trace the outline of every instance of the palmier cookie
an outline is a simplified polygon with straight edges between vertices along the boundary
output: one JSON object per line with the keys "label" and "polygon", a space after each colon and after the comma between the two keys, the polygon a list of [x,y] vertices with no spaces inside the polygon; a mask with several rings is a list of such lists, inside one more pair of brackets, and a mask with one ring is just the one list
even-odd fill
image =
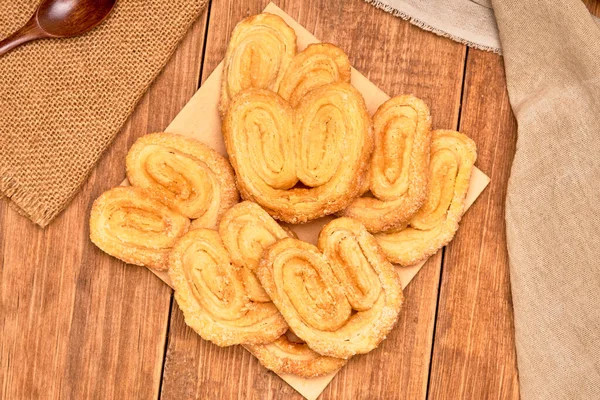
{"label": "palmier cookie", "polygon": [[287,68],[297,51],[296,34],[279,16],[268,13],[263,13],[246,18],[238,23],[232,33],[225,56],[219,110],[222,116],[226,113],[232,98],[242,91],[249,88],[259,88],[271,90],[276,92]]}
{"label": "palmier cookie", "polygon": [[390,261],[405,266],[413,265],[429,257],[451,241],[458,229],[459,223],[464,210],[465,199],[469,188],[471,175],[476,158],[476,147],[474,142],[466,136],[458,132],[445,130],[437,130],[432,133],[431,156],[429,172],[429,191],[426,201],[420,210],[415,214],[406,228],[398,231],[374,235],[382,249]]}
{"label": "palmier cookie", "polygon": [[143,136],[136,141],[127,154],[126,163],[128,180],[134,186],[151,189],[167,199],[178,212],[193,220],[192,226],[216,229],[218,222],[224,212],[238,202],[239,196],[235,183],[234,172],[228,161],[214,150],[193,139],[170,133],[154,133]]}
{"label": "palmier cookie", "polygon": [[227,346],[235,344],[265,344],[273,342],[286,331],[287,325],[283,318],[259,285],[253,271],[263,248],[288,235],[268,214],[257,205],[249,202],[244,202],[235,206],[225,213],[219,227],[219,232],[206,229],[195,229],[186,234],[174,247],[171,255],[169,272],[175,291],[175,298],[185,317],[186,323],[202,337],[220,346]]}
{"label": "palmier cookie", "polygon": [[338,370],[346,364],[347,360],[338,358],[323,356],[310,349],[306,344],[302,342],[297,338],[290,340],[289,336],[295,336],[289,331],[271,343],[260,345],[244,345],[260,362],[266,368],[280,374],[292,374],[307,378],[311,378],[328,374]]}
{"label": "palmier cookie", "polygon": [[166,270],[168,266],[168,255],[175,242],[188,231],[190,223],[189,219],[182,215],[167,203],[163,197],[151,190],[134,187],[116,187],[102,194],[93,204],[90,217],[90,240],[105,252],[128,263],[153,268],[157,270]]}
{"label": "palmier cookie", "polygon": [[230,255],[232,263],[239,269],[249,297],[254,302],[271,302],[255,275],[256,270],[263,250],[280,239],[294,236],[293,232],[286,230],[277,223],[269,214],[256,204],[249,201],[245,201],[236,205],[226,213],[219,225],[219,233],[225,247]]}
{"label": "palmier cookie", "polygon": [[236,172],[238,186],[243,197],[259,204],[275,218],[291,223],[302,223],[337,212],[347,207],[360,192],[363,178],[373,146],[371,121],[361,94],[348,83],[335,83],[316,88],[304,96],[295,110],[282,98],[271,91],[252,89],[241,93],[234,98],[223,124],[223,132],[230,160]]}
{"label": "palmier cookie", "polygon": [[357,198],[341,214],[355,219],[363,223],[370,232],[375,233],[406,226],[408,222],[424,203],[427,193],[427,186],[431,137],[431,120],[428,106],[421,100],[409,94],[392,98],[380,106],[372,118],[375,136],[375,149],[372,155],[368,177],[368,188],[373,197],[367,196]]}
{"label": "palmier cookie", "polygon": [[[225,247],[231,256],[232,263],[241,269],[242,278],[250,299],[255,302],[271,302],[254,273],[263,250],[277,240],[287,237],[294,237],[293,233],[280,226],[263,210],[257,204],[246,201],[235,206],[227,212],[219,225],[219,231]],[[312,351],[304,344],[287,339],[292,335],[288,332],[271,343],[263,344],[248,344],[244,345],[251,353],[255,355],[264,366],[277,373],[288,373],[306,377],[316,377],[337,370],[344,364],[345,360],[322,356]]]}
{"label": "palmier cookie", "polygon": [[325,226],[320,233],[317,247],[295,239],[282,239],[263,252],[257,273],[259,280],[295,334],[303,340],[314,351],[325,356],[340,358],[347,358],[353,355],[366,353],[377,347],[396,323],[403,300],[401,284],[393,267],[386,259],[374,239],[360,223],[348,218],[338,218]]}

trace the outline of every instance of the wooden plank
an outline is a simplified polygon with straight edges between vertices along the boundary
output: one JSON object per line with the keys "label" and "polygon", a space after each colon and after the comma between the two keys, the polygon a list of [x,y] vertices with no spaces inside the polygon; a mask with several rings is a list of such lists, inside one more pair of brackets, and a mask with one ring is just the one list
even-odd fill
{"label": "wooden plank", "polygon": [[600,2],[597,0],[583,0],[583,2],[591,13],[597,17],[600,17]]}
{"label": "wooden plank", "polygon": [[0,329],[0,399],[49,398],[81,399],[90,398],[138,398],[149,399],[158,397],[171,297],[171,290],[147,269],[129,266],[104,254],[89,241],[88,219],[92,201],[101,193],[122,181],[125,174],[125,155],[130,144],[138,137],[150,131],[162,130],[193,94],[197,86],[206,22],[206,12],[190,31],[161,75],[140,103],[124,129],[104,156],[87,183],[65,212],[45,230],[39,229],[2,203],[0,207],[0,243],[3,253],[0,275],[1,324]]}
{"label": "wooden plank", "polygon": [[[281,8],[321,39],[336,44],[347,51],[354,66],[389,94],[413,93],[428,102],[432,109],[434,126],[455,129],[457,124],[465,51],[463,46],[418,29],[362,2],[349,2],[339,3],[314,0],[302,3],[292,2],[277,3]],[[323,398],[395,398],[399,395],[412,399],[425,398],[441,259],[439,254],[431,260],[406,290],[407,302],[398,326],[379,349],[366,356],[356,357],[339,373],[324,394]],[[256,360],[240,347],[220,348],[202,340],[184,324],[182,314],[174,303],[172,315],[162,394],[163,399],[190,398],[299,398],[298,394],[273,374],[262,368]],[[206,55],[202,79],[206,79],[223,58],[231,30],[243,17],[260,12],[268,1],[248,1],[242,2],[224,1],[213,3],[210,16]],[[379,367],[384,362],[387,368]]]}
{"label": "wooden plank", "polygon": [[516,144],[516,125],[508,99],[501,56],[469,48],[467,62],[460,130],[476,141],[478,148],[478,159],[476,165],[491,177],[491,184],[465,216],[456,237],[447,248],[444,256],[438,312],[435,334],[429,395],[434,399],[446,398],[449,392],[455,398],[477,398],[517,399],[519,395],[514,339],[514,330],[505,232],[504,207],[507,184]]}

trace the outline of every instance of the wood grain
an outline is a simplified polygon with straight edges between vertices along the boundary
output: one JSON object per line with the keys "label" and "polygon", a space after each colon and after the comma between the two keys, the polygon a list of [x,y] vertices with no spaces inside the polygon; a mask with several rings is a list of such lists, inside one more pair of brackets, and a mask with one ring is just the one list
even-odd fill
{"label": "wood grain", "polygon": [[206,14],[193,27],[164,71],[140,103],[124,129],[104,156],[87,183],[65,212],[45,230],[39,229],[2,202],[0,206],[0,246],[2,253],[0,276],[0,399],[37,399],[134,398],[149,399],[158,397],[171,295],[171,290],[146,269],[128,266],[104,254],[89,242],[87,222],[92,201],[102,192],[118,184],[125,176],[125,155],[130,144],[138,137],[150,131],[163,129],[195,91],[201,61]]}
{"label": "wood grain", "polygon": [[[465,50],[464,46],[423,31],[403,21],[359,1],[340,3],[314,0],[305,2],[277,2],[279,6],[319,38],[336,44],[347,52],[354,66],[390,95],[412,93],[424,99],[431,107],[435,127],[457,128]],[[403,398],[412,399],[425,398],[433,332],[441,258],[438,254],[422,270],[406,291],[407,302],[397,327],[380,348],[366,356],[356,357],[340,372],[326,390],[322,398]],[[301,398],[298,394],[276,376],[262,368],[256,360],[240,347],[220,348],[202,340],[184,324],[182,314],[174,303],[172,314],[162,393],[162,399],[195,398]],[[206,79],[223,58],[230,33],[237,22],[247,16],[260,12],[268,2],[253,1],[235,2],[220,1],[212,3],[202,79]]]}
{"label": "wood grain", "polygon": [[[267,0],[213,1],[208,22],[206,13],[192,29],[165,70],[137,108],[128,123],[70,207],[46,231],[39,230],[1,201],[0,207],[0,399],[47,398],[187,398],[299,399],[299,395],[240,347],[222,349],[204,341],[186,326],[176,304],[171,304],[171,291],[147,270],[129,266],[103,254],[89,242],[87,220],[92,201],[105,190],[122,182],[126,151],[138,136],[165,128],[197,88],[199,75],[204,81],[224,56],[230,32],[240,19],[263,10]],[[460,129],[475,139],[480,150],[477,165],[492,177],[492,184],[465,217],[455,240],[446,250],[431,259],[406,290],[407,301],[399,324],[387,340],[375,352],[352,359],[326,390],[322,399],[425,398],[518,398],[518,392],[503,216],[505,191],[516,140],[516,128],[506,96],[501,57],[466,48],[415,27],[359,0],[343,2],[309,0],[302,2],[277,0],[277,4],[323,41],[333,42],[347,52],[354,66],[390,95],[413,93],[430,104],[435,128],[457,128],[460,119]],[[600,9],[597,2],[585,1],[594,12]],[[167,330],[167,354],[162,371]],[[208,46],[202,63],[204,40]]]}
{"label": "wood grain", "polygon": [[516,144],[516,123],[509,104],[501,56],[473,49],[469,49],[467,61],[460,125],[460,130],[476,142],[478,149],[477,166],[492,178],[490,185],[464,217],[457,235],[445,250],[431,370],[429,397],[433,399],[445,399],[450,392],[457,398],[515,399],[519,398],[508,260],[505,231],[504,208],[507,184]]}
{"label": "wood grain", "polygon": [[583,2],[591,13],[597,17],[600,17],[600,1],[596,0],[583,0]]}

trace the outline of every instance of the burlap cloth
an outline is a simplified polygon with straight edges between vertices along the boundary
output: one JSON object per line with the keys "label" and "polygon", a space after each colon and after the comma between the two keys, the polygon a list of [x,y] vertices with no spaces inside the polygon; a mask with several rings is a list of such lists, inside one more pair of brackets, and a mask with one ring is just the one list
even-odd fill
{"label": "burlap cloth", "polygon": [[[189,27],[206,5],[207,0],[118,0],[114,11],[102,25],[83,36],[70,39],[39,41],[22,46],[0,58],[0,191],[33,221],[41,226],[47,225],[72,199],[103,152],[121,128],[137,102],[160,71]],[[0,37],[6,37],[25,23],[32,14],[40,0],[0,0]]]}

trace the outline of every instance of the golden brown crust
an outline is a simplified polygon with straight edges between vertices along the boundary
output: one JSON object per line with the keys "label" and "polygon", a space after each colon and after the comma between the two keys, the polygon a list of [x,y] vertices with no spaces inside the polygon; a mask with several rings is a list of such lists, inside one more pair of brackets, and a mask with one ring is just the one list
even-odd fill
{"label": "golden brown crust", "polygon": [[90,240],[105,252],[128,263],[165,271],[168,267],[168,256],[171,249],[179,237],[186,233],[190,224],[189,219],[183,216],[164,203],[159,194],[141,188],[131,187],[117,187],[106,192],[96,199],[92,207],[90,218]]}
{"label": "golden brown crust", "polygon": [[297,49],[295,32],[279,16],[267,13],[262,13],[247,18],[238,23],[232,33],[224,60],[221,96],[219,107],[220,115],[224,116],[228,109],[230,101],[240,92],[249,88],[262,88],[277,91],[286,69],[296,53]]}
{"label": "golden brown crust", "polygon": [[[264,90],[252,89],[241,93],[233,100],[223,124],[223,132],[230,160],[236,172],[238,186],[243,198],[257,202],[275,218],[290,223],[302,223],[337,212],[346,207],[359,193],[373,144],[371,122],[363,99],[359,92],[347,83],[336,83],[319,87],[308,93],[294,111],[278,94]],[[299,181],[306,187],[294,187]]]}
{"label": "golden brown crust", "polygon": [[296,107],[300,101],[307,93],[316,88],[328,84],[338,82],[350,82],[351,72],[351,66],[347,56],[340,48],[328,43],[316,43],[309,45],[306,49],[299,53],[294,57],[285,73],[278,90],[279,95],[289,102],[292,107]]}
{"label": "golden brown crust", "polygon": [[231,257],[232,263],[239,268],[250,299],[256,302],[271,302],[254,273],[258,265],[263,250],[280,239],[292,236],[279,225],[269,214],[256,204],[248,201],[244,201],[231,208],[224,216],[219,225],[219,233],[224,245]]}
{"label": "golden brown crust", "polygon": [[423,204],[427,194],[427,173],[429,166],[429,151],[431,139],[431,120],[428,106],[421,100],[409,94],[392,98],[381,105],[373,117],[373,124],[375,136],[375,149],[371,159],[369,181],[369,188],[373,197],[360,197],[340,214],[356,219],[365,225],[370,232],[376,233],[404,226]]}
{"label": "golden brown crust", "polygon": [[390,261],[405,266],[413,265],[429,257],[451,241],[458,228],[460,220],[464,210],[464,204],[470,183],[471,174],[476,158],[476,147],[474,141],[459,132],[444,130],[433,131],[432,137],[429,186],[429,193],[423,206],[412,218],[408,227],[397,232],[376,234],[375,236],[382,249]]}
{"label": "golden brown crust", "polygon": [[257,272],[260,282],[292,329],[314,352],[330,357],[347,358],[353,355],[366,353],[376,348],[394,326],[403,301],[401,284],[393,267],[386,259],[372,235],[358,222],[348,218],[338,218],[325,226],[319,236],[318,247],[295,239],[282,239],[267,249],[263,254]]}
{"label": "golden brown crust", "polygon": [[286,333],[272,343],[261,345],[245,345],[244,347],[252,353],[260,362],[266,368],[279,374],[284,373],[297,375],[306,378],[312,378],[324,375],[336,371],[346,364],[347,360],[343,359],[323,356],[313,351],[304,343],[297,343],[289,340]]}
{"label": "golden brown crust", "polygon": [[273,303],[255,302],[250,299],[239,268],[233,265],[229,255],[222,242],[218,232],[207,229],[196,229],[190,231],[177,242],[172,251],[169,260],[169,274],[175,290],[175,298],[185,317],[185,322],[203,338],[221,346],[226,346],[243,343],[263,344],[272,342],[285,332],[287,325]]}
{"label": "golden brown crust", "polygon": [[127,177],[133,186],[149,188],[167,198],[176,210],[193,220],[192,227],[216,229],[217,224],[224,212],[238,202],[239,196],[236,188],[234,171],[228,161],[214,150],[193,139],[170,133],[152,133],[139,138],[130,149],[126,157]]}

